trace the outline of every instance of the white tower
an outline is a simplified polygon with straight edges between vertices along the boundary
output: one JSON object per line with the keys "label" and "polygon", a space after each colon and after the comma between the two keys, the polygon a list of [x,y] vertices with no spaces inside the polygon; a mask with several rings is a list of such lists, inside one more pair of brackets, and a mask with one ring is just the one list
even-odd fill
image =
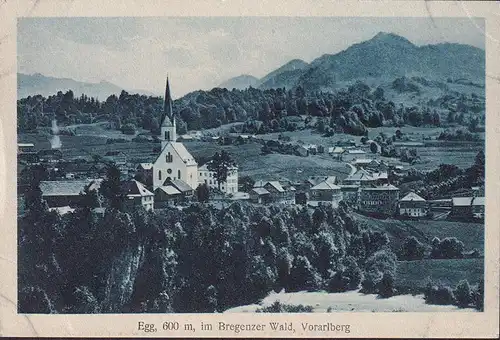
{"label": "white tower", "polygon": [[174,142],[177,140],[176,131],[176,126],[175,115],[172,108],[172,99],[170,93],[169,81],[167,76],[165,95],[164,111],[162,117],[160,138],[161,142],[161,147],[163,151],[168,142]]}

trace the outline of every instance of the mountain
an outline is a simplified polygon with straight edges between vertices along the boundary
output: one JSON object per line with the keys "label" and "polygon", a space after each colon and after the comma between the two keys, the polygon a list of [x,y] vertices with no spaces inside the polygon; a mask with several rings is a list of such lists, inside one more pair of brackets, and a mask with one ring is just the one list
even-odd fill
{"label": "mountain", "polygon": [[434,45],[416,46],[406,39],[391,33],[381,33],[371,39],[362,43],[356,44],[341,52],[333,55],[324,55],[314,60],[308,69],[304,71],[295,85],[300,85],[309,90],[327,90],[335,87],[338,82],[370,78],[382,78],[387,79],[404,76],[419,76],[431,79],[463,78],[484,83],[485,71],[485,52],[478,48],[466,45],[448,43]]}
{"label": "mountain", "polygon": [[232,89],[234,88],[242,90],[247,88],[251,86],[254,88],[259,81],[259,79],[253,76],[249,75],[241,75],[236,77],[235,77],[228,80],[219,85],[218,87],[223,88]]}
{"label": "mountain", "polygon": [[[105,100],[109,95],[114,94],[119,95],[124,88],[108,82],[104,81],[97,83],[82,82],[67,78],[58,78],[45,76],[38,73],[31,75],[29,75],[18,73],[18,83],[17,81],[18,98],[23,98],[32,95],[40,94],[46,97],[55,94],[59,91],[65,92],[69,90],[72,90],[75,96],[79,96],[83,93],[90,97],[95,97],[101,100]],[[151,92],[139,90],[126,90],[131,93],[138,93],[148,95],[153,95]]]}
{"label": "mountain", "polygon": [[271,72],[259,81],[257,87],[261,89],[278,88],[284,87],[290,89],[299,85],[310,91],[330,91],[358,80],[364,81],[373,80],[377,83],[381,81],[391,81],[399,77],[423,77],[430,80],[463,79],[484,85],[485,77],[485,51],[472,46],[453,43],[444,43],[432,45],[417,46],[405,38],[392,33],[380,32],[371,39],[354,45],[336,54],[326,54],[314,60],[309,65],[301,60],[296,59]]}
{"label": "mountain", "polygon": [[293,59],[284,65],[266,75],[260,79],[250,75],[242,75],[232,78],[221,84],[217,87],[225,88],[230,90],[234,88],[239,89],[245,89],[251,86],[261,89],[265,89],[285,87],[293,86],[296,82],[302,73],[302,72],[308,65],[307,63],[299,59]]}
{"label": "mountain", "polygon": [[294,59],[260,79],[259,84],[259,89],[267,89],[271,88],[290,87],[294,85],[302,73],[309,65],[309,64],[299,59]]}

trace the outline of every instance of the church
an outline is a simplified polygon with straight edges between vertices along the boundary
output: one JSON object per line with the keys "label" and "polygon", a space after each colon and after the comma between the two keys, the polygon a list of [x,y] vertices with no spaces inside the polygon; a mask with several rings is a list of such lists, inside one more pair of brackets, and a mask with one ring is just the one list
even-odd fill
{"label": "church", "polygon": [[173,112],[169,81],[167,76],[165,95],[165,100],[163,113],[161,119],[160,134],[159,138],[161,142],[161,151],[159,155],[153,163],[152,168],[152,178],[153,190],[164,186],[168,186],[173,182],[179,183],[181,181],[188,185],[194,191],[198,185],[198,163],[181,142],[177,142],[176,129],[176,114]]}

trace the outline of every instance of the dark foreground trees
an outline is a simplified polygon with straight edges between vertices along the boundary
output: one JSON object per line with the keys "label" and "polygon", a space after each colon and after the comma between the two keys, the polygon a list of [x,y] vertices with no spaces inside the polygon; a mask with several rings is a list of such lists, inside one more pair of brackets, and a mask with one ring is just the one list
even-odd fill
{"label": "dark foreground trees", "polygon": [[[180,312],[208,312],[221,311],[233,306],[253,303],[273,290],[297,291],[327,289],[331,291],[358,289],[364,277],[376,272],[377,280],[382,280],[387,268],[377,262],[379,256],[384,261],[385,257],[377,253],[387,247],[387,238],[360,227],[345,211],[339,212],[327,207],[315,212],[298,208],[258,207],[248,204],[234,203],[221,211],[199,202],[181,211],[174,209],[152,212],[119,210],[111,206],[113,199],[109,196],[110,202],[103,217],[84,207],[63,216],[50,212],[41,204],[35,204],[19,222],[20,231],[19,244],[19,307],[21,312],[59,313]],[[360,240],[364,240],[355,247],[362,247],[357,256],[349,255],[347,250]],[[384,253],[390,258],[387,248]]]}

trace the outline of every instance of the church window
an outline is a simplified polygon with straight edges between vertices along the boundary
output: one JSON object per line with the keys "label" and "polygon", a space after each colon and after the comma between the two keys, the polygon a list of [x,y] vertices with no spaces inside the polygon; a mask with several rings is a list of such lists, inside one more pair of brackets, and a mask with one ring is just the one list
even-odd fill
{"label": "church window", "polygon": [[167,181],[171,181],[171,177],[167,177]]}
{"label": "church window", "polygon": [[166,155],[166,161],[167,163],[171,163],[173,160],[173,158],[170,152],[169,151]]}
{"label": "church window", "polygon": [[165,140],[170,140],[170,131],[165,131]]}
{"label": "church window", "polygon": [[182,171],[178,170],[178,179],[181,179],[181,172]]}
{"label": "church window", "polygon": [[172,173],[172,169],[168,168],[170,169],[167,169],[167,173],[170,174]]}
{"label": "church window", "polygon": [[158,173],[158,179],[161,180],[162,178],[161,170],[159,170]]}

